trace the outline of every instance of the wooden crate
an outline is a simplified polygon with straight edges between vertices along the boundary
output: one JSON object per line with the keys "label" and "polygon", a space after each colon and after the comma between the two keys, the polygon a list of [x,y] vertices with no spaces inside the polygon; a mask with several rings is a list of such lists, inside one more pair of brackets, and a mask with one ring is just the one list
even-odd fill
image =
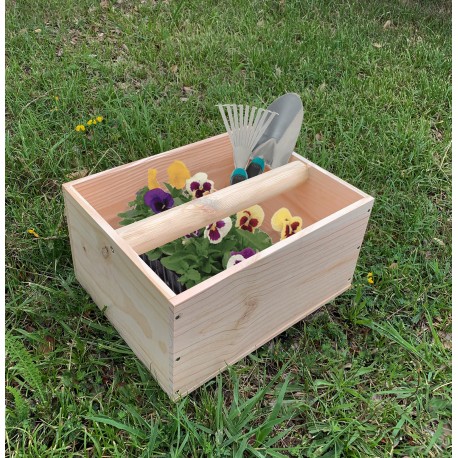
{"label": "wooden crate", "polygon": [[[266,217],[262,229],[269,233],[277,243],[243,262],[177,295],[139,258],[142,248],[124,232],[131,226],[120,228],[118,213],[124,211],[139,189],[147,185],[147,169],[157,168],[159,182],[167,180],[166,169],[175,158],[184,161],[193,174],[204,170],[215,183],[216,192],[210,195],[224,198],[247,182],[228,187],[228,180],[233,167],[232,149],[227,133],[64,184],[65,206],[76,277],[136,354],[171,398],[177,398],[193,390],[337,296],[349,288],[372,207],[373,198],[295,153],[289,162],[307,164],[308,179],[290,190],[277,195],[269,190],[285,185],[285,176],[276,169],[261,175],[269,178],[268,198],[262,204]],[[270,228],[270,218],[275,211],[284,206],[303,219],[303,230],[281,242]],[[148,232],[153,239],[167,230],[155,226],[156,231]]]}

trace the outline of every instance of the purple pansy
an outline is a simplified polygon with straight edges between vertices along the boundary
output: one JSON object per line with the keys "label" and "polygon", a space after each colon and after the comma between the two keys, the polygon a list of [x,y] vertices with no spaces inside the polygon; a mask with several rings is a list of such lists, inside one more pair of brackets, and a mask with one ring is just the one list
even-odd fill
{"label": "purple pansy", "polygon": [[200,236],[200,229],[199,229],[195,231],[185,235],[186,238],[195,238]]}
{"label": "purple pansy", "polygon": [[226,268],[232,267],[233,266],[252,256],[256,254],[256,251],[249,247],[247,247],[239,252],[232,251],[231,256],[228,260]]}
{"label": "purple pansy", "polygon": [[173,197],[168,193],[159,188],[155,188],[147,191],[144,197],[144,201],[146,205],[150,207],[154,214],[160,213],[173,207],[174,203]]}
{"label": "purple pansy", "polygon": [[246,259],[256,254],[256,251],[249,247],[248,247],[246,248],[245,248],[239,252],[231,251],[231,256],[237,255],[241,255]]}
{"label": "purple pansy", "polygon": [[208,177],[206,173],[199,172],[192,177],[186,180],[186,188],[187,192],[195,198],[199,198],[212,192],[214,184],[214,182],[208,179]]}
{"label": "purple pansy", "polygon": [[232,226],[232,221],[230,217],[228,217],[207,226],[204,231],[204,236],[209,239],[210,243],[215,244],[219,243],[228,233]]}

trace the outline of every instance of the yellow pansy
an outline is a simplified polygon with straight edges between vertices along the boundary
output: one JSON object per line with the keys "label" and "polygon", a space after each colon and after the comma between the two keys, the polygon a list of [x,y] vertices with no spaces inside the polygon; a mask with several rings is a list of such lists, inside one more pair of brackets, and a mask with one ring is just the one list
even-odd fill
{"label": "yellow pansy", "polygon": [[290,220],[291,220],[292,216],[290,212],[287,208],[280,208],[272,217],[271,222],[272,228],[276,231],[280,232],[282,230],[284,222]]}
{"label": "yellow pansy", "polygon": [[302,219],[299,217],[293,217],[289,220],[284,222],[281,232],[281,240],[282,240],[298,232],[302,229]]}
{"label": "yellow pansy", "polygon": [[153,189],[160,188],[160,185],[157,180],[157,169],[148,169],[148,187],[150,190]]}
{"label": "yellow pansy", "polygon": [[169,183],[175,188],[180,189],[184,188],[187,178],[188,180],[191,176],[190,172],[186,166],[182,161],[176,160],[168,167],[167,171],[169,178]]}
{"label": "yellow pansy", "polygon": [[79,132],[84,132],[85,130],[85,126],[81,124],[79,126],[78,124],[75,128],[76,131]]}
{"label": "yellow pansy", "polygon": [[290,211],[286,208],[280,208],[272,217],[271,222],[272,228],[276,231],[280,232],[281,240],[282,240],[298,232],[302,229],[302,218],[298,217],[293,217]]}
{"label": "yellow pansy", "polygon": [[255,228],[259,228],[262,224],[264,220],[265,215],[262,207],[258,205],[255,205],[236,214],[236,227],[251,232],[253,232]]}

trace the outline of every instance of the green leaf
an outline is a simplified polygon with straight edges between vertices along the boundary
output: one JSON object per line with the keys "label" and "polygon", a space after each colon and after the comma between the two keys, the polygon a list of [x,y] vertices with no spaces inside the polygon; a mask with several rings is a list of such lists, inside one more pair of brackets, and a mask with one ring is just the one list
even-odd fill
{"label": "green leaf", "polygon": [[189,267],[189,264],[185,261],[180,256],[172,255],[174,256],[170,256],[162,258],[160,262],[162,263],[162,265],[168,269],[173,271],[179,274],[184,274]]}
{"label": "green leaf", "polygon": [[272,240],[268,234],[260,230],[258,230],[252,233],[244,230],[238,230],[238,237],[242,244],[244,245],[242,249],[248,247],[252,248],[259,252],[271,246],[272,244]]}
{"label": "green leaf", "polygon": [[135,428],[108,417],[100,415],[101,416],[82,416],[86,419],[98,423],[102,423],[110,425],[116,428],[116,429],[124,431],[132,435],[141,439],[145,439],[146,435],[141,429]]}
{"label": "green leaf", "polygon": [[231,252],[230,251],[226,251],[228,252],[224,253],[222,260],[222,264],[226,269],[228,261],[231,256]]}
{"label": "green leaf", "polygon": [[193,280],[197,282],[200,281],[201,277],[201,274],[196,270],[192,268],[190,268],[186,273],[189,280]]}
{"label": "green leaf", "polygon": [[149,260],[154,261],[158,259],[162,256],[162,252],[160,248],[157,248],[146,253],[147,256]]}

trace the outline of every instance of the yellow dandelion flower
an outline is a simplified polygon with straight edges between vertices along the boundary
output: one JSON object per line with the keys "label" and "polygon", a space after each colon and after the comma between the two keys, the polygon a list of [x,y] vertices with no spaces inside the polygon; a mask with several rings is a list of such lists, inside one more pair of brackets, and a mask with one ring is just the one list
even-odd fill
{"label": "yellow dandelion flower", "polygon": [[290,212],[287,208],[281,208],[272,216],[271,223],[273,229],[278,232],[282,231],[283,227],[285,221],[288,221],[292,219],[292,216]]}
{"label": "yellow dandelion flower", "polygon": [[191,176],[190,172],[186,166],[182,161],[176,160],[168,167],[167,171],[169,178],[169,183],[174,187],[178,189],[182,189],[186,184],[186,180],[190,178]]}
{"label": "yellow dandelion flower", "polygon": [[32,228],[30,229],[28,229],[27,233],[28,231],[28,233],[33,235],[35,238],[39,238],[40,237],[36,231]]}
{"label": "yellow dandelion flower", "polygon": [[160,185],[157,180],[157,169],[148,169],[148,187],[151,191],[151,189],[160,188]]}
{"label": "yellow dandelion flower", "polygon": [[103,119],[103,116],[98,116],[96,119],[98,123],[99,121],[99,123],[103,121],[104,117]]}
{"label": "yellow dandelion flower", "polygon": [[255,205],[236,214],[236,227],[251,232],[253,232],[255,228],[259,228],[262,224],[264,220],[265,215],[262,207],[258,205]]}
{"label": "yellow dandelion flower", "polygon": [[93,124],[93,120],[91,119],[87,121],[87,125],[89,126]]}
{"label": "yellow dandelion flower", "polygon": [[367,280],[369,284],[374,284],[374,282],[373,273],[371,272],[370,271],[367,275]]}
{"label": "yellow dandelion flower", "polygon": [[97,123],[96,119],[93,119],[92,121],[93,125],[96,125]]}
{"label": "yellow dandelion flower", "polygon": [[55,101],[58,101],[60,99],[58,98],[60,97],[56,96],[54,97]]}
{"label": "yellow dandelion flower", "polygon": [[81,125],[77,125],[75,128],[76,131],[79,132],[84,132],[86,130],[84,125],[80,124]]}

